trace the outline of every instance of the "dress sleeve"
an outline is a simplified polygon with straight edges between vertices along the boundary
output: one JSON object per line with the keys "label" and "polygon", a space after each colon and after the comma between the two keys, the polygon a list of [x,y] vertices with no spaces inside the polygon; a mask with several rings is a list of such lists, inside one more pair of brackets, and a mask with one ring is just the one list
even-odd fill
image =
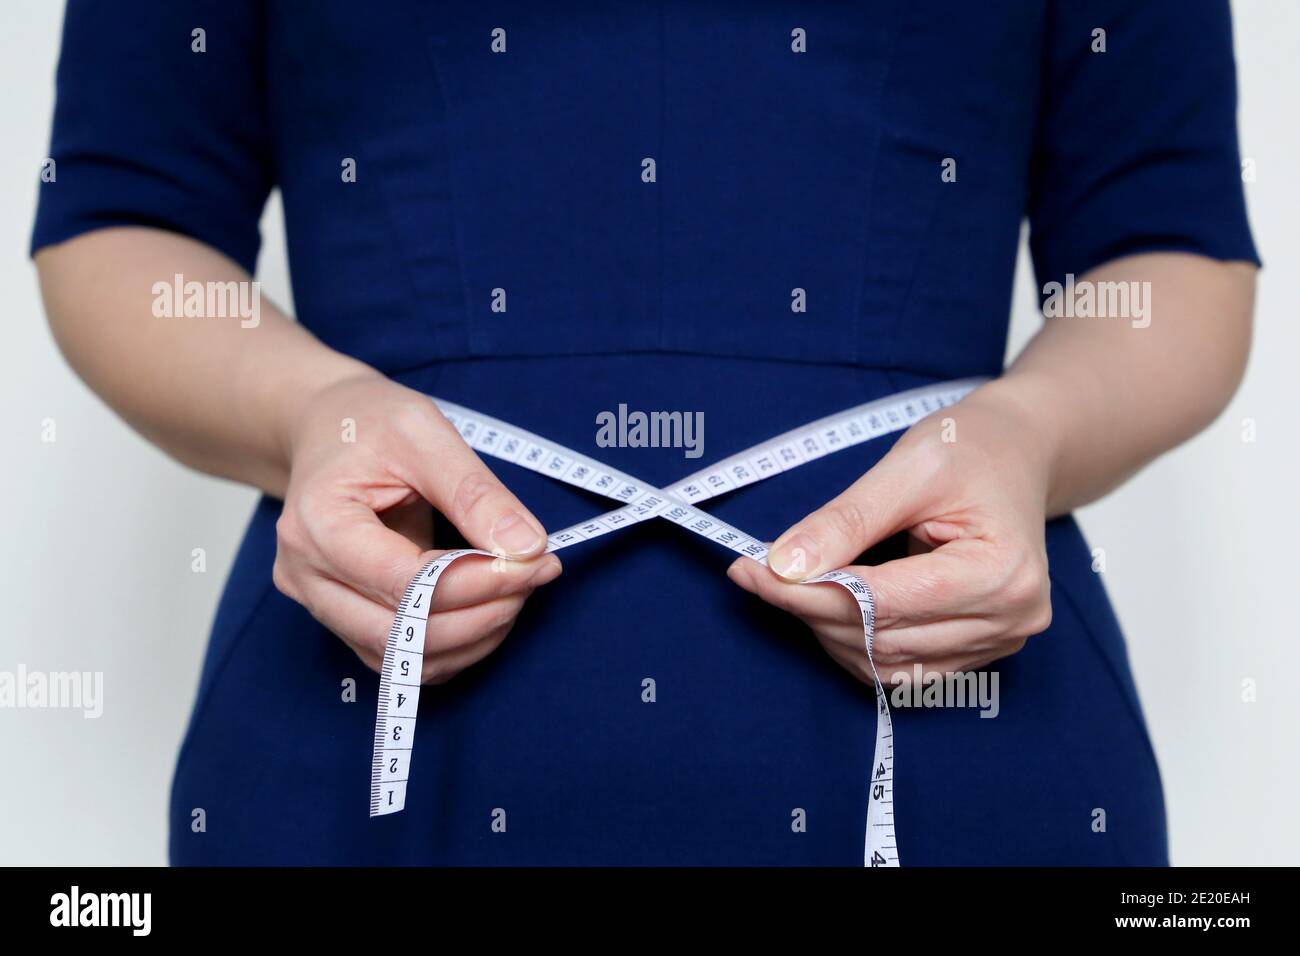
{"label": "dress sleeve", "polygon": [[[1228,0],[1108,0],[1086,3],[1052,0],[1045,27],[1041,97],[1028,200],[1030,246],[1040,287],[1122,256],[1151,251],[1185,251],[1219,259],[1259,262],[1247,220],[1236,127],[1236,84]],[[1093,51],[1101,39],[1096,30],[1104,30],[1105,52]]]}
{"label": "dress sleeve", "polygon": [[64,22],[50,154],[52,174],[43,176],[30,251],[97,229],[122,225],[145,225],[175,231],[212,245],[252,273],[260,244],[258,221],[273,180],[267,117],[262,3],[251,0],[204,0],[182,3],[171,0],[69,0]]}

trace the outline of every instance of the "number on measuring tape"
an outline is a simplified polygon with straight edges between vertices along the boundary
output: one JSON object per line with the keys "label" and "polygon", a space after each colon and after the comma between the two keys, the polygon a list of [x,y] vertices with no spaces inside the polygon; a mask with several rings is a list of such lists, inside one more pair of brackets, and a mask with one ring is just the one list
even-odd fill
{"label": "number on measuring tape", "polygon": [[[787,432],[685,478],[668,489],[661,489],[515,426],[449,402],[434,399],[449,422],[476,450],[618,501],[621,507],[548,535],[547,551],[557,551],[648,519],[663,518],[742,555],[764,563],[769,549],[758,539],[697,508],[696,503],[733,491],[872,438],[908,427],[926,415],[957,402],[984,380],[969,379],[910,391],[855,407]],[[496,557],[487,551],[464,549],[444,553],[426,564],[407,587],[390,630],[380,674],[371,776],[370,816],[381,816],[403,811],[407,796],[423,668],[424,630],[434,593],[445,568],[468,556]],[[838,585],[858,603],[875,697],[876,729],[872,761],[868,768],[863,866],[890,867],[899,865],[893,806],[894,755],[892,718],[874,660],[874,596],[864,580],[838,569],[805,583]]]}

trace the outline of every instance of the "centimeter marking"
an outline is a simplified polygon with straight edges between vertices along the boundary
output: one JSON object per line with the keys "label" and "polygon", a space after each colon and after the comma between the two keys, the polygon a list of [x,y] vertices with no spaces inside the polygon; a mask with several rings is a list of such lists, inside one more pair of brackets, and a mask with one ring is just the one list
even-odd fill
{"label": "centimeter marking", "polygon": [[[662,518],[765,565],[768,545],[721,520],[697,509],[694,505],[876,437],[905,429],[933,412],[956,403],[986,379],[966,379],[907,391],[843,411],[787,432],[697,472],[665,490],[525,430],[455,404],[433,399],[472,449],[620,502],[621,507],[549,535],[547,552],[557,551],[652,518]],[[370,816],[381,816],[401,811],[405,805],[421,683],[425,623],[438,580],[449,565],[467,555],[496,556],[478,549],[461,549],[443,554],[427,563],[406,588],[389,634],[381,670],[371,774]],[[887,699],[874,662],[874,598],[862,579],[837,569],[805,583],[834,583],[846,589],[858,603],[877,702],[877,718],[864,843],[864,866],[898,866],[898,858],[893,819],[893,727]]]}

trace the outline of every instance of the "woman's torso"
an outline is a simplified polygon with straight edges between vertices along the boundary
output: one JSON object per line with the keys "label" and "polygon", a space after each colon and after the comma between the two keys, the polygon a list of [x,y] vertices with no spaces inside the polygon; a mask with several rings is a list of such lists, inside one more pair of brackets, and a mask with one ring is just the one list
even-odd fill
{"label": "woman's torso", "polygon": [[[596,8],[562,18],[530,5],[381,5],[364,13],[329,2],[269,9],[266,37],[274,163],[283,194],[297,313],[320,337],[418,389],[497,415],[660,485],[802,422],[914,385],[1001,369],[1012,275],[1030,170],[1043,13],[1037,4],[760,5],[736,11],[669,3],[634,16]],[[276,503],[265,501],[254,518],[223,600],[173,795],[172,857],[178,862],[860,863],[874,712],[870,691],[837,669],[796,620],[757,602],[726,581],[727,554],[657,521],[565,553],[566,574],[533,597],[506,645],[471,671],[424,695],[406,812],[371,822],[365,809],[376,680],[349,651],[270,585]],[[1165,837],[1159,783],[1117,626],[1077,528],[1067,519],[1048,526],[1057,621],[1022,653],[1001,663],[999,716],[981,719],[978,709],[910,709],[897,716],[899,842],[904,862],[1162,862]],[[767,540],[841,490],[885,452],[882,439],[749,489],[712,507],[736,525]],[[703,414],[703,457],[687,460],[680,449],[599,448],[595,416],[619,407]],[[489,463],[551,530],[604,510],[604,503],[512,466]],[[196,805],[226,829],[195,835],[189,821]],[[1096,808],[1122,823],[1098,834]]]}
{"label": "woman's torso", "polygon": [[[1011,2],[965,7],[941,3],[757,5],[663,4],[637,14],[585,5],[564,15],[529,4],[382,4],[360,16],[351,4],[271,5],[265,34],[275,179],[282,185],[297,312],[324,340],[390,371],[461,357],[670,351],[915,370],[945,377],[996,372],[1002,363],[1011,281],[1030,171],[1043,24],[1041,5]],[[355,182],[344,182],[344,161],[355,160]]]}

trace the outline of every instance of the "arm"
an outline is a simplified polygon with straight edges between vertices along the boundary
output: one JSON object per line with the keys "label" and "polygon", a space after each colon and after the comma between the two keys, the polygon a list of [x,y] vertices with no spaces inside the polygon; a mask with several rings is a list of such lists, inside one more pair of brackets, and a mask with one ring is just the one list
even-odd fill
{"label": "arm", "polygon": [[[1056,0],[1043,6],[1035,125],[1025,175],[1030,250],[1039,283],[1072,275],[1091,282],[1132,279],[1151,283],[1152,316],[1145,329],[1123,319],[1052,318],[1001,379],[974,392],[947,414],[916,424],[867,475],[834,501],[780,536],[769,560],[791,578],[842,565],[892,532],[908,530],[922,554],[856,570],[877,595],[876,659],[887,679],[895,670],[965,671],[1013,653],[1051,623],[1044,520],[1099,497],[1156,456],[1200,430],[1222,410],[1238,385],[1248,348],[1256,255],[1245,206],[1236,128],[1236,81],[1228,0],[1098,0],[1087,5]],[[834,659],[865,679],[860,625],[834,589],[797,587],[751,562],[739,562],[728,572],[738,584],[805,618]],[[1101,24],[1112,41],[1102,54],[1087,41]],[[942,420],[955,421],[955,441],[944,442]]]}
{"label": "arm", "polygon": [[1089,272],[1082,279],[1097,284],[1107,282],[1151,282],[1151,322],[1143,328],[1121,318],[1058,318],[1048,320],[1001,379],[986,390],[1015,404],[1048,455],[1047,515],[1057,516],[1097,499],[1127,479],[1149,461],[1201,431],[1227,406],[1244,373],[1251,337],[1256,268],[1252,263],[1217,261],[1184,254],[1147,254],[1117,260]]}
{"label": "arm", "polygon": [[110,4],[71,0],[66,9],[49,157],[57,162],[58,177],[42,183],[32,243],[52,330],[74,370],[137,430],[183,462],[213,474],[249,483],[282,500],[273,583],[377,668],[399,596],[432,552],[432,504],[475,545],[513,560],[466,559],[448,570],[438,589],[426,630],[424,680],[443,680],[492,651],[504,638],[529,591],[559,574],[559,560],[541,555],[545,536],[539,524],[497,480],[427,398],[329,348],[266,302],[252,328],[235,318],[155,316],[153,308],[157,282],[249,282],[260,243],[258,223],[276,176],[266,11],[257,3],[208,4],[203,23],[213,41],[201,54],[191,47],[192,5],[125,0]]}
{"label": "arm", "polygon": [[[1255,267],[1183,254],[1151,254],[1115,260],[1086,274],[1086,281],[1150,281],[1153,319],[1145,329],[1118,318],[1055,318],[1047,323],[1005,375],[910,429],[874,468],[838,497],[779,536],[769,557],[770,570],[743,558],[728,569],[733,582],[804,619],[832,657],[863,680],[869,680],[858,615],[835,589],[800,587],[793,583],[850,563],[868,547],[899,531],[909,530],[923,552],[871,568],[849,568],[870,583],[877,598],[876,660],[883,668],[905,674],[918,662],[926,672],[969,671],[1020,649],[1028,637],[1048,628],[1051,612],[1044,535],[1044,520],[1099,497],[1163,451],[1195,434],[1223,410],[1240,381],[1249,346]],[[955,440],[944,440],[946,418],[955,421]]]}
{"label": "arm", "polygon": [[[426,632],[425,681],[442,681],[491,652],[504,639],[530,590],[558,576],[559,560],[542,554],[545,537],[540,525],[474,454],[427,397],[392,382],[372,368],[330,349],[268,303],[255,326],[244,328],[239,318],[155,317],[153,285],[180,272],[187,281],[249,281],[248,273],[211,247],[170,232],[141,228],[96,230],[39,251],[36,260],[51,327],[66,358],[84,380],[142,434],[182,461],[207,472],[249,483],[284,500],[273,576],[277,586],[351,646],[368,665],[378,668],[394,610],[410,579],[433,554],[431,502],[474,544],[511,560],[457,562],[439,587]],[[343,419],[355,421],[355,441],[344,436]]]}
{"label": "arm", "polygon": [[251,282],[251,276],[215,249],[178,234],[145,228],[112,228],[91,232],[39,251],[35,257],[50,326],[63,355],[84,381],[132,426],[172,456],[197,469],[256,486],[268,494],[283,498],[289,481],[289,433],[311,393],[341,380],[375,374],[365,365],[329,349],[271,304],[263,302],[257,327],[243,329],[238,319],[160,318],[152,316],[153,284],[181,273],[186,280]]}

